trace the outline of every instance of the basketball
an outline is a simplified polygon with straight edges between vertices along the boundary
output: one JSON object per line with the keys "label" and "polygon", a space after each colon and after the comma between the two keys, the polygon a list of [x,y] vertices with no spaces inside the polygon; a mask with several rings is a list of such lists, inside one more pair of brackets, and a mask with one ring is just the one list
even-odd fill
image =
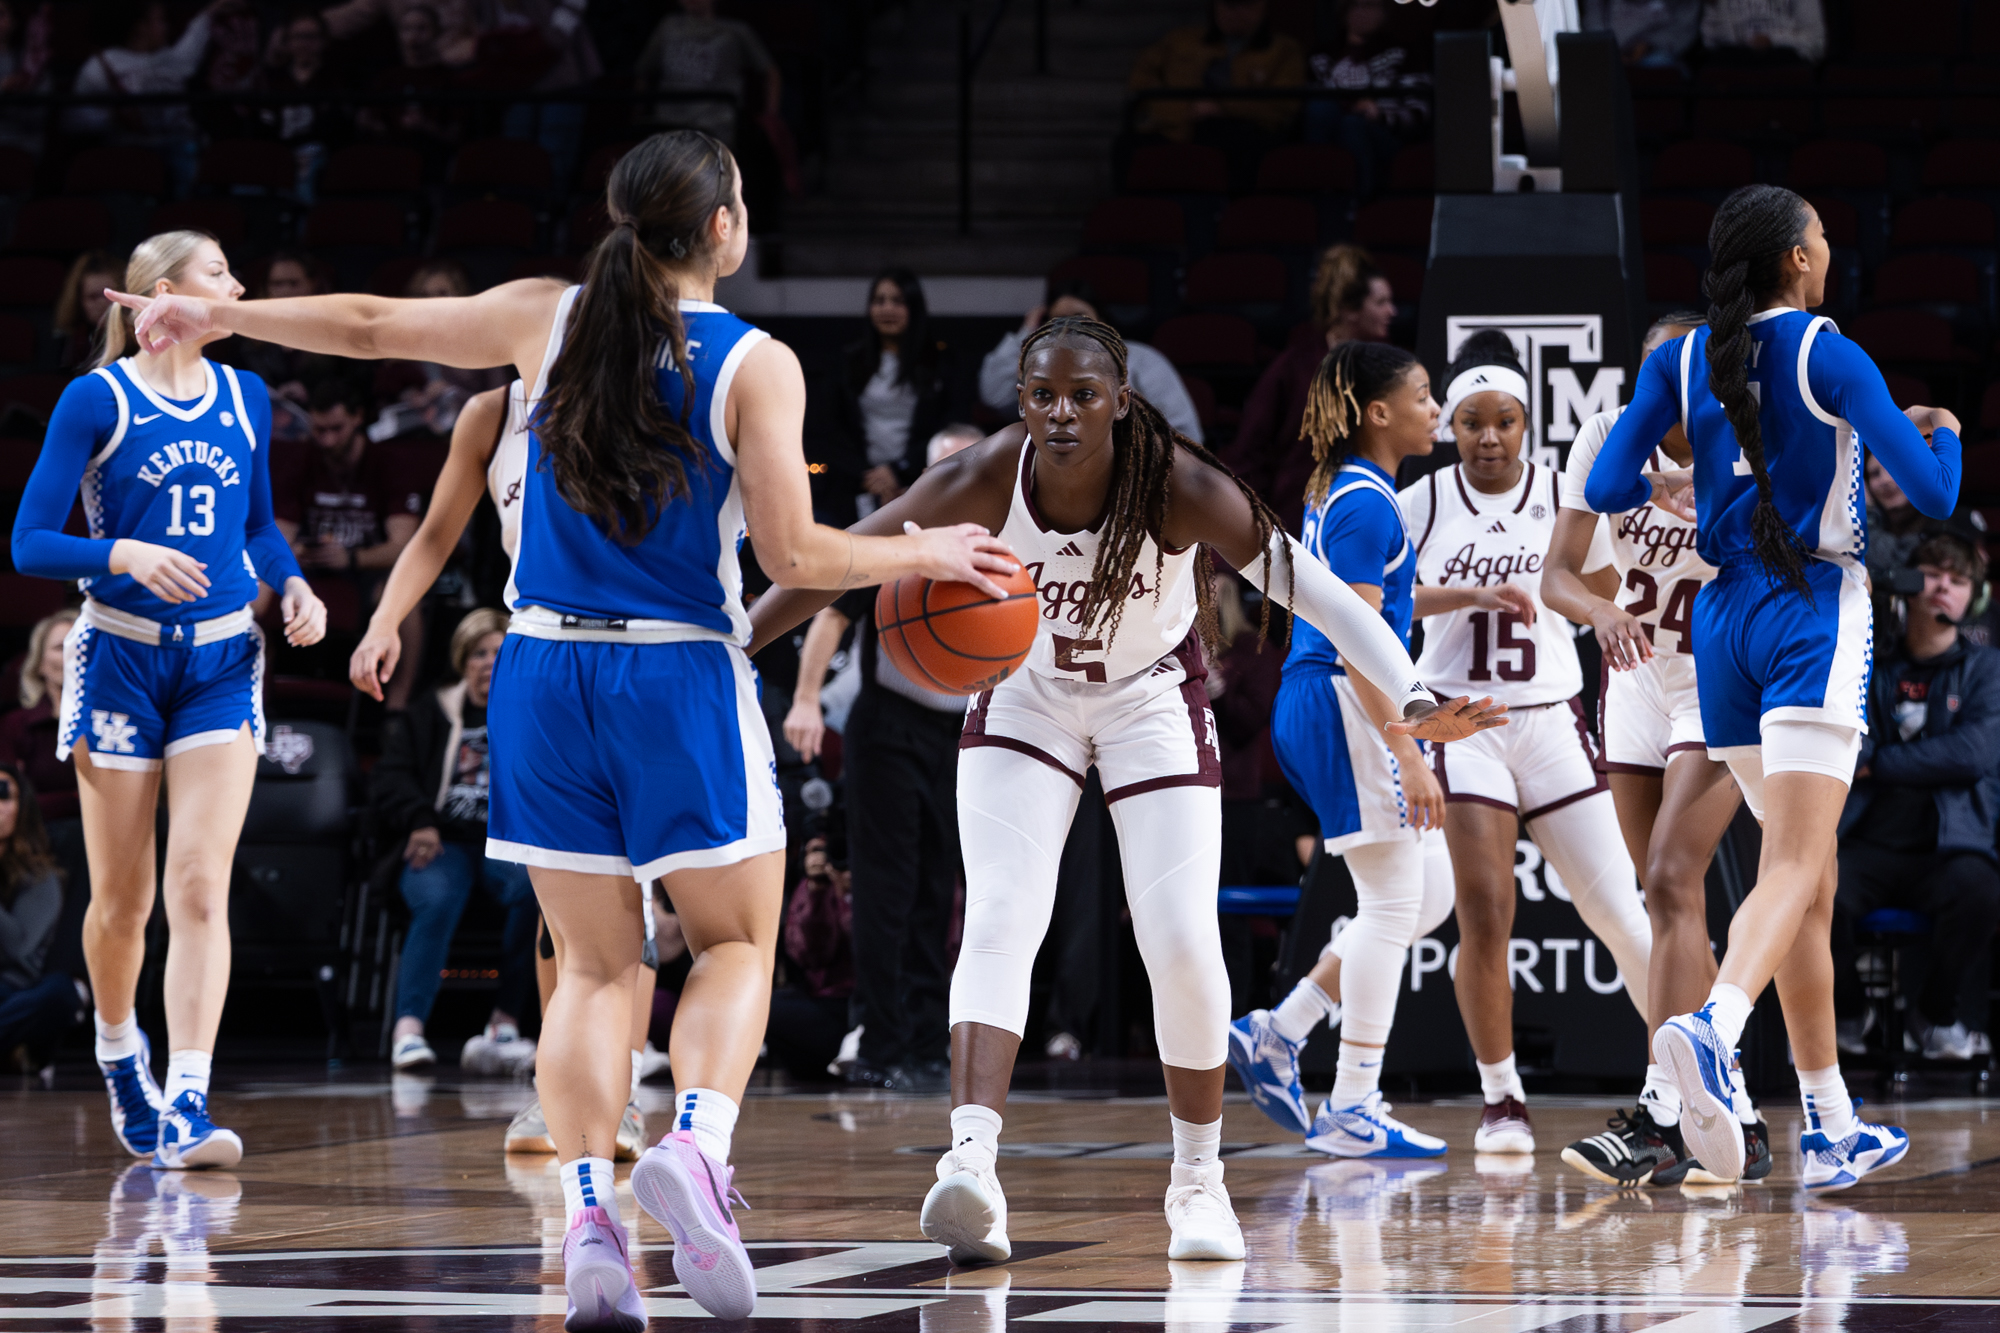
{"label": "basketball", "polygon": [[1010,575],[990,575],[1008,594],[997,601],[968,582],[936,582],[915,574],[879,588],[875,611],[879,645],[896,667],[914,682],[932,690],[961,695],[974,695],[1000,684],[1023,662],[1032,644],[1040,611],[1035,586],[1025,568],[1018,568]]}

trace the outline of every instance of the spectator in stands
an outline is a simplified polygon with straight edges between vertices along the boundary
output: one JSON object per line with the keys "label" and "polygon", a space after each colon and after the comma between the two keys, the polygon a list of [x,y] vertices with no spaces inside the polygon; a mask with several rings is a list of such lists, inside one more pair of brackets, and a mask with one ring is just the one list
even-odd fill
{"label": "spectator in stands", "polygon": [[1374,195],[1387,183],[1393,160],[1404,144],[1422,136],[1429,128],[1431,75],[1416,68],[1412,52],[1390,24],[1390,0],[1346,0],[1341,39],[1310,57],[1310,81],[1317,86],[1352,94],[1346,101],[1320,100],[1307,103],[1305,133],[1308,142],[1338,143],[1347,148],[1356,161],[1362,195]]}
{"label": "spectator in stands", "polygon": [[[249,0],[225,0],[211,10],[211,32],[199,85],[203,91],[213,93],[257,93],[263,91],[262,46],[257,13]],[[243,103],[214,102],[196,106],[194,117],[209,138],[241,138],[257,133],[263,126],[259,108]]]}
{"label": "spectator in stands", "polygon": [[19,684],[19,708],[0,716],[0,762],[27,778],[36,795],[40,822],[68,886],[64,913],[51,951],[50,963],[74,975],[85,975],[81,938],[83,915],[90,898],[90,880],[81,824],[78,786],[73,760],[56,758],[57,740],[65,681],[63,648],[78,612],[67,607],[42,619],[31,629]]}
{"label": "spectator in stands", "polygon": [[318,177],[326,156],[353,127],[350,111],[322,100],[329,94],[341,90],[344,84],[328,58],[329,36],[324,19],[313,11],[298,12],[276,29],[266,59],[264,86],[273,94],[295,94],[302,100],[260,108],[259,115],[266,132],[296,149],[300,162],[299,193],[306,204],[316,201]]}
{"label": "spectator in stands", "polygon": [[1844,1045],[1855,1047],[1865,1031],[1864,1003],[1854,964],[1854,925],[1871,911],[1889,906],[1925,913],[1933,922],[1928,968],[1912,1027],[1927,1058],[1963,1060],[1972,1057],[1972,1030],[1985,1031],[1986,1013],[1969,1011],[1961,998],[1966,980],[1990,946],[2000,918],[2000,867],[1996,867],[1995,824],[2000,815],[2000,652],[1963,642],[1956,627],[1987,578],[1987,561],[1974,543],[1944,532],[1918,546],[1913,561],[1924,577],[1924,592],[1907,600],[1905,635],[1875,665],[1869,687],[1869,724],[1842,819],[1834,929],[1838,1016]]}
{"label": "spectator in stands", "polygon": [[[461,409],[473,394],[505,386],[512,377],[508,367],[469,370],[432,363],[387,360],[377,365],[375,381],[376,396],[387,401],[369,434],[377,440],[423,432],[448,439]],[[470,296],[471,284],[462,266],[446,258],[420,265],[406,284],[405,297],[423,299]]]}
{"label": "spectator in stands", "polygon": [[[1079,316],[1107,322],[1094,289],[1082,279],[1069,279],[1049,284],[1044,303],[1027,312],[1019,329],[1005,334],[983,360],[978,377],[981,402],[1012,420],[1019,415],[1018,376],[1020,350],[1024,337],[1052,317]],[[1132,389],[1159,409],[1173,428],[1199,443],[1205,442],[1202,424],[1185,384],[1170,360],[1151,345],[1127,340],[1128,374]]]}
{"label": "spectator in stands", "polygon": [[[328,377],[343,365],[336,359],[238,336],[221,343],[215,358],[258,374],[267,384],[272,404],[272,439],[275,445],[296,446],[310,442],[310,385]],[[251,299],[281,298],[322,294],[332,286],[320,264],[306,252],[282,249],[272,253],[251,279]]]}
{"label": "spectator in stands", "polygon": [[1363,248],[1344,243],[1327,249],[1317,264],[1311,290],[1312,326],[1296,333],[1284,353],[1265,370],[1246,401],[1241,424],[1223,459],[1283,517],[1288,532],[1297,533],[1303,518],[1305,489],[1314,464],[1310,446],[1300,439],[1308,390],[1327,349],[1343,341],[1387,341],[1396,309],[1390,282]]}
{"label": "spectator in stands", "polygon": [[766,1035],[770,1059],[801,1081],[824,1081],[849,1027],[850,998],[855,988],[852,893],[848,874],[830,863],[825,836],[814,836],[805,843],[803,876],[790,897],[784,932],[784,951],[798,972],[796,983],[773,992]]}
{"label": "spectator in stands", "polygon": [[1626,64],[1653,68],[1680,67],[1699,36],[1703,0],[1581,0],[1581,24],[1585,30],[1607,30],[1613,33]]}
{"label": "spectator in stands", "polygon": [[[582,22],[587,0],[492,0],[488,30],[482,34],[478,46],[480,71],[499,74],[502,87],[545,93],[584,88],[605,72],[592,37]],[[559,186],[567,182],[575,166],[588,108],[583,102],[521,103],[507,108],[501,130],[508,137],[536,141],[549,153],[554,178]],[[452,7],[471,17],[469,0],[457,0]]]}
{"label": "spectator in stands", "polygon": [[1897,483],[1871,454],[1865,459],[1864,472],[1867,494],[1867,520],[1868,536],[1867,565],[1870,578],[1878,589],[1886,589],[1890,575],[1897,570],[1911,567],[1913,554],[1928,534],[1931,524],[1913,505]]}
{"label": "spectator in stands", "polygon": [[1213,144],[1231,154],[1238,175],[1253,171],[1262,151],[1290,130],[1299,110],[1297,102],[1277,100],[1227,100],[1227,90],[1296,87],[1306,82],[1305,50],[1290,36],[1272,30],[1265,0],[1211,0],[1209,22],[1175,28],[1139,55],[1127,83],[1134,92],[1155,89],[1213,90],[1216,98],[1161,98],[1141,104],[1137,125],[1140,135]]}
{"label": "spectator in stands", "polygon": [[1741,64],[1817,63],[1826,53],[1826,29],[1821,0],[1707,0],[1701,19],[1701,39],[1710,60]]}
{"label": "spectator in stands", "polygon": [[[809,763],[825,740],[820,691],[831,659],[852,624],[861,685],[845,721],[842,766],[846,791],[848,860],[852,883],[855,1018],[862,1028],[858,1058],[843,1074],[847,1084],[899,1091],[943,1091],[947,1075],[949,948],[956,890],[961,878],[956,799],[956,763],[966,698],[931,691],[908,679],[879,648],[872,621],[875,590],[860,587],[815,615],[801,648],[798,680],[782,730],[786,741]],[[941,430],[924,453],[939,460],[979,439],[976,427]]]}
{"label": "spectator in stands", "polygon": [[[308,578],[316,582],[343,575],[355,579],[362,606],[372,605],[382,579],[419,526],[424,505],[420,479],[407,473],[386,451],[370,449],[366,429],[368,396],[347,376],[334,375],[316,386],[310,404],[311,447],[293,452],[272,480],[275,520],[293,546]],[[421,607],[403,622],[403,654],[385,693],[390,709],[406,708],[420,664],[424,621]]]}
{"label": "spectator in stands", "polygon": [[[158,0],[127,0],[95,6],[93,16],[101,48],[84,62],[76,77],[73,90],[80,95],[182,93],[200,69],[209,44],[213,11],[234,0],[214,0],[190,21],[178,41],[169,44],[168,9]],[[187,106],[172,104],[129,107],[79,106],[68,111],[71,133],[104,138],[111,142],[155,149],[165,155],[175,195],[184,195],[194,179],[198,147],[197,127]]]}
{"label": "spectator in stands", "polygon": [[95,357],[98,340],[110,303],[103,294],[107,287],[122,288],[126,261],[98,249],[81,253],[70,268],[57,299],[54,312],[54,329],[63,339],[61,369],[77,374],[88,370]]}
{"label": "spectator in stands", "polygon": [[31,784],[14,768],[0,764],[0,1052],[12,1053],[9,1063],[20,1072],[32,1072],[46,1066],[59,1036],[81,1020],[85,989],[49,959],[64,901],[61,871],[49,849]]}
{"label": "spectator in stands", "polygon": [[[443,29],[437,11],[428,4],[401,5],[395,17],[399,63],[380,69],[373,82],[372,91],[420,95],[455,90],[458,75],[444,64],[439,44]],[[432,149],[441,149],[458,139],[463,119],[456,108],[414,100],[401,106],[366,106],[356,113],[356,125],[368,134],[410,141]],[[332,11],[325,12],[332,28]]]}
{"label": "spectator in stands", "polygon": [[397,983],[392,1065],[401,1070],[437,1062],[424,1033],[456,926],[474,888],[479,886],[506,910],[498,993],[485,1031],[467,1041],[460,1063],[476,1068],[524,1071],[532,1065],[534,1043],[520,1036],[519,1026],[533,982],[537,910],[526,867],[485,855],[490,784],[486,710],[493,668],[509,620],[504,612],[479,607],[464,617],[451,637],[451,662],[457,682],[424,694],[408,712],[391,712],[371,785],[371,802],[381,833],[400,844],[399,889],[411,913]]}
{"label": "spectator in stands", "polygon": [[869,288],[868,331],[844,352],[836,390],[834,439],[828,459],[829,491],[839,501],[854,495],[854,517],[863,517],[902,493],[925,466],[924,445],[953,415],[948,348],[930,330],[925,295],[916,275],[904,268],[892,268],[877,276]]}
{"label": "spectator in stands", "polygon": [[[755,30],[741,21],[716,17],[716,0],[680,0],[679,12],[663,16],[639,56],[633,75],[639,87],[671,92],[720,92],[736,98],[735,105],[714,101],[676,101],[656,103],[647,114],[654,129],[689,128],[702,130],[735,147],[740,112],[776,117],[781,103],[781,81],[778,68]],[[762,81],[762,105],[752,106],[750,77]]]}
{"label": "spectator in stands", "polygon": [[[23,15],[32,0],[0,0],[0,95],[47,93],[50,88],[50,33],[52,6],[43,0],[23,22]],[[0,145],[39,154],[44,143],[45,112],[38,108],[0,110]]]}

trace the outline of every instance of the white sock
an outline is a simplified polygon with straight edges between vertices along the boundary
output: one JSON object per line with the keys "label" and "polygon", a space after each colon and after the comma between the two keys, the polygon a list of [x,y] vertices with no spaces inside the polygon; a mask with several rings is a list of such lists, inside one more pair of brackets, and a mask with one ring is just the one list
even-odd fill
{"label": "white sock", "polygon": [[637,1094],[640,1087],[644,1060],[644,1050],[632,1050],[631,1055],[630,1088],[628,1096],[628,1103],[636,1102]]}
{"label": "white sock", "polygon": [[1339,1007],[1309,976],[1300,979],[1288,996],[1271,1012],[1273,1027],[1290,1042],[1301,1043],[1322,1019],[1333,1020],[1338,1013]]}
{"label": "white sock", "polygon": [[698,1149],[718,1163],[726,1164],[739,1109],[736,1102],[713,1090],[692,1088],[677,1093],[674,1130],[692,1132]]}
{"label": "white sock", "polygon": [[1752,1008],[1752,1000],[1741,988],[1729,983],[1716,982],[1706,1003],[1710,1023],[1725,1046],[1732,1050],[1738,1046]]}
{"label": "white sock", "polygon": [[1525,1092],[1517,1071],[1515,1055],[1511,1053],[1501,1061],[1490,1064],[1475,1060],[1480,1077],[1483,1097],[1487,1105],[1497,1104],[1509,1096],[1525,1102]]}
{"label": "white sock", "polygon": [[167,1077],[164,1092],[165,1101],[171,1106],[183,1091],[191,1090],[206,1098],[209,1087],[212,1060],[211,1053],[195,1049],[170,1051]]}
{"label": "white sock", "polygon": [[997,1160],[997,1145],[1002,1123],[1000,1113],[984,1105],[968,1103],[951,1109],[950,1118],[952,1150],[962,1158],[971,1155],[982,1155],[989,1166]]}
{"label": "white sock", "polygon": [[1851,1100],[1839,1067],[1835,1065],[1821,1070],[1797,1070],[1806,1123],[1805,1133],[1821,1132],[1832,1143],[1837,1144],[1855,1131],[1856,1121]]}
{"label": "white sock", "polygon": [[572,1220],[580,1210],[590,1207],[602,1207],[614,1223],[619,1220],[612,1161],[606,1159],[591,1157],[581,1157],[561,1164],[559,1174],[567,1214]]}
{"label": "white sock", "polygon": [[1335,1084],[1331,1096],[1333,1107],[1342,1109],[1359,1104],[1378,1090],[1384,1052],[1382,1048],[1360,1045],[1343,1039],[1340,1043]]}
{"label": "white sock", "polygon": [[107,1063],[140,1053],[142,1049],[139,1029],[135,1013],[128,1013],[127,1018],[118,1024],[109,1024],[99,1014],[94,1014],[96,1032],[95,1055],[98,1060]]}
{"label": "white sock", "polygon": [[1759,1118],[1753,1099],[1748,1092],[1739,1066],[1731,1070],[1732,1088],[1732,1104],[1740,1123],[1746,1126],[1754,1126]]}
{"label": "white sock", "polygon": [[1196,1168],[1206,1167],[1219,1161],[1222,1122],[1220,1118],[1207,1124],[1196,1124],[1170,1116],[1176,1164]]}
{"label": "white sock", "polygon": [[1681,1110],[1681,1099],[1678,1089],[1664,1065],[1648,1063],[1644,1086],[1639,1099],[1645,1104],[1655,1122],[1663,1127],[1677,1125]]}

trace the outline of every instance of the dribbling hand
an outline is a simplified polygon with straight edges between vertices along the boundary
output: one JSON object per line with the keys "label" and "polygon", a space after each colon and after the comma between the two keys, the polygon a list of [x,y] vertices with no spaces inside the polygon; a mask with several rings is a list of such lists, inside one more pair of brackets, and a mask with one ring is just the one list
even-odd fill
{"label": "dribbling hand", "polygon": [[1538,604],[1526,590],[1515,584],[1503,583],[1489,588],[1476,589],[1473,593],[1473,605],[1481,609],[1512,613],[1523,626],[1533,626],[1538,616]]}
{"label": "dribbling hand", "polygon": [[1389,725],[1384,729],[1393,734],[1406,735],[1436,743],[1442,743],[1464,738],[1487,729],[1507,725],[1507,705],[1494,703],[1490,697],[1474,702],[1467,696],[1444,701]]}
{"label": "dribbling hand", "polygon": [[357,689],[378,701],[384,701],[383,686],[393,675],[400,656],[400,639],[396,626],[381,630],[372,623],[352,655],[350,661],[350,681]]}
{"label": "dribbling hand", "polygon": [[323,638],[326,629],[327,611],[325,605],[303,578],[293,577],[287,579],[280,605],[287,642],[296,647],[310,646]]}
{"label": "dribbling hand", "polygon": [[119,292],[106,288],[104,294],[108,300],[135,312],[135,337],[140,347],[149,354],[157,354],[176,344],[198,342],[213,330],[212,312],[214,303],[204,298],[173,294],[151,297]]}
{"label": "dribbling hand", "polygon": [[1599,609],[1591,618],[1591,623],[1607,663],[1615,670],[1627,671],[1635,669],[1654,655],[1652,643],[1646,636],[1645,627],[1636,617],[1613,604]]}
{"label": "dribbling hand", "polygon": [[1671,470],[1643,474],[1654,491],[1649,502],[1662,510],[1690,523],[1698,522],[1693,484],[1692,470]]}
{"label": "dribbling hand", "polygon": [[109,565],[111,574],[126,574],[169,605],[197,601],[207,594],[211,582],[204,573],[206,564],[177,549],[124,537],[113,544]]}
{"label": "dribbling hand", "polygon": [[986,573],[1013,574],[1021,566],[1008,545],[979,524],[969,523],[924,529],[913,522],[904,522],[904,533],[918,544],[920,551],[919,573],[934,580],[969,583],[996,600],[1005,599],[1006,592],[988,577]]}

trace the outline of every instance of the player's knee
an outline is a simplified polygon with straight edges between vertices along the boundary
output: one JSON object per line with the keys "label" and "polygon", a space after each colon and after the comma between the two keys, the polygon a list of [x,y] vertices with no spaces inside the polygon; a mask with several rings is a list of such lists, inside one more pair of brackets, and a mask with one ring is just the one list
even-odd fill
{"label": "player's knee", "polygon": [[143,893],[113,896],[100,891],[93,895],[86,910],[86,919],[94,929],[117,935],[143,934],[152,914],[154,895],[149,885]]}
{"label": "player's knee", "polygon": [[1645,877],[1645,900],[1648,916],[1657,928],[1706,920],[1706,865],[1697,863],[1680,847],[1655,848],[1649,857]]}
{"label": "player's knee", "polygon": [[1513,886],[1511,880],[1504,884],[1463,884],[1456,900],[1456,912],[1461,936],[1466,940],[1487,942],[1506,939],[1511,931],[1514,917]]}

